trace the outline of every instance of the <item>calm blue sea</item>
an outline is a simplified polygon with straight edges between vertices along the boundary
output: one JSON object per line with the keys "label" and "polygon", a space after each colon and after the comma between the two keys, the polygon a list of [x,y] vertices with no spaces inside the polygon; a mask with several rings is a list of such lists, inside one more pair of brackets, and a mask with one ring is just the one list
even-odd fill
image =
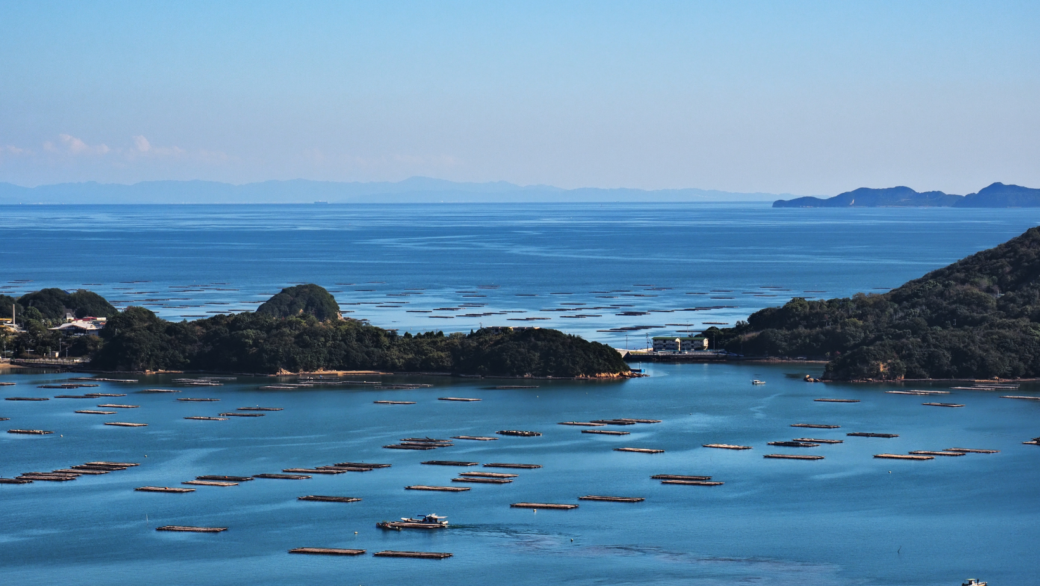
{"label": "calm blue sea", "polygon": [[[306,584],[645,584],[952,585],[974,576],[993,584],[1040,584],[1035,544],[1040,538],[1040,448],[1020,443],[1040,434],[1040,403],[1000,399],[1000,393],[955,390],[938,400],[965,404],[955,409],[921,406],[929,397],[886,394],[880,385],[807,384],[798,379],[820,365],[649,365],[647,378],[617,383],[538,381],[538,388],[493,390],[496,381],[431,377],[419,390],[323,389],[260,391],[267,380],[242,378],[212,389],[179,387],[168,376],[75,391],[36,388],[71,375],[0,372],[0,396],[48,396],[49,402],[0,402],[2,426],[55,430],[44,438],[0,434],[0,476],[55,469],[94,460],[141,462],[135,469],[69,482],[0,487],[0,566],[5,584]],[[882,290],[1008,239],[1040,222],[1040,210],[774,210],[761,204],[549,205],[0,207],[0,291],[15,294],[47,286],[91,288],[123,304],[144,304],[170,319],[249,309],[284,285],[313,281],[331,289],[349,315],[403,331],[465,331],[483,324],[555,327],[620,346],[641,347],[646,335],[700,329],[707,322],[731,322],[794,296],[827,297]],[[392,468],[301,480],[257,480],[228,488],[200,487],[192,494],[134,493],[138,485],[176,486],[201,474],[248,475],[347,461],[385,462]],[[418,464],[428,459],[541,463],[508,485],[475,485],[465,494],[405,491],[406,484],[450,484],[458,469]],[[429,453],[382,449],[405,437],[493,434],[502,429],[539,430],[541,437],[466,443]],[[306,546],[453,552],[444,561],[296,556],[286,550]],[[375,522],[423,513],[447,514],[453,527],[437,532],[381,532]],[[594,436],[557,422],[618,417],[662,419],[660,424],[617,427],[629,436]],[[586,502],[572,512],[510,509],[518,500],[575,503],[585,494],[646,497],[638,504]],[[876,453],[984,447],[1001,453],[909,462],[873,459]],[[110,401],[138,405],[111,416],[74,414],[109,400],[56,399],[55,394],[86,392],[128,393]],[[182,419],[257,405],[285,408],[261,418],[198,422]],[[651,474],[711,475],[724,486],[662,486]],[[800,450],[766,445],[799,437],[844,439],[845,443]],[[155,527],[170,524],[226,526],[218,535],[157,533]],[[352,504],[298,502],[309,494],[361,497]],[[767,452],[825,455],[822,461],[766,460]],[[898,433],[894,440],[846,437],[851,431]],[[754,446],[739,452],[701,448],[712,441]],[[623,446],[665,449],[658,455],[614,452]],[[105,420],[149,423],[144,429],[103,426]],[[798,422],[836,424],[836,430],[790,428]],[[137,394],[152,387],[181,388],[179,395]],[[174,397],[219,397],[216,403],[179,403]],[[861,403],[817,403],[818,397],[857,398]],[[601,331],[638,325],[660,326],[634,333]],[[437,401],[446,395],[482,398],[471,403]],[[414,405],[375,405],[381,399],[415,401]],[[1040,388],[1025,384],[1016,394],[1035,395]]]}

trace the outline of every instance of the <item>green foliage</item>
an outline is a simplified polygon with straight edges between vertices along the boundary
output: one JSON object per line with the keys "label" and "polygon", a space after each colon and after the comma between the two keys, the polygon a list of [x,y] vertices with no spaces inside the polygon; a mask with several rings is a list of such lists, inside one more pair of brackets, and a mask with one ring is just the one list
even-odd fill
{"label": "green foliage", "polygon": [[[51,322],[60,322],[64,320],[66,311],[72,311],[78,317],[92,316],[97,317],[111,317],[118,311],[101,296],[88,290],[79,290],[71,294],[61,289],[49,288],[24,295],[18,299],[19,309],[23,308],[27,311],[31,308],[38,310],[42,319]],[[0,310],[4,306],[5,300],[0,297]],[[10,307],[8,302],[7,309],[9,315]]]}
{"label": "green foliage", "polygon": [[728,350],[751,355],[824,357],[830,359],[824,377],[833,379],[1040,377],[1040,228],[1033,228],[1013,240],[923,276],[883,295],[856,294],[851,298],[812,301],[796,298],[782,307],[760,310],[735,327],[719,331],[719,343]]}
{"label": "green foliage", "polygon": [[256,309],[257,313],[283,318],[297,316],[308,315],[316,318],[320,321],[339,319],[339,308],[335,299],[326,289],[314,284],[306,284],[286,288]]}
{"label": "green foliage", "polygon": [[23,309],[17,302],[17,300],[12,297],[6,295],[0,294],[0,317],[9,318],[12,314],[12,306],[16,308],[17,313],[21,313]]}
{"label": "green foliage", "polygon": [[405,337],[355,320],[321,321],[312,316],[278,318],[259,313],[217,316],[192,322],[171,323],[161,319],[145,308],[131,307],[108,322],[101,335],[105,342],[91,364],[102,370],[191,370],[276,373],[280,371],[353,370],[432,371],[511,376],[576,376],[623,372],[629,369],[617,352],[607,346],[551,330],[483,329],[469,335],[434,332]]}

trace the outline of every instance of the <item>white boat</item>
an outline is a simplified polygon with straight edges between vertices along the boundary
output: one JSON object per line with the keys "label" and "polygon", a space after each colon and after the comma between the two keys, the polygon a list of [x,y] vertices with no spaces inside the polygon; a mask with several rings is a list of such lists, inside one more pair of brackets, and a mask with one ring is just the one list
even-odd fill
{"label": "white boat", "polygon": [[962,584],[962,586],[987,586],[987,582],[980,582],[973,578],[971,578]]}
{"label": "white boat", "polygon": [[752,382],[753,385],[762,385],[766,384],[765,381],[754,379]]}
{"label": "white boat", "polygon": [[436,529],[448,527],[447,517],[433,514],[427,515],[421,515],[414,518],[402,517],[401,521],[393,522],[384,521],[376,524],[378,528],[387,529]]}

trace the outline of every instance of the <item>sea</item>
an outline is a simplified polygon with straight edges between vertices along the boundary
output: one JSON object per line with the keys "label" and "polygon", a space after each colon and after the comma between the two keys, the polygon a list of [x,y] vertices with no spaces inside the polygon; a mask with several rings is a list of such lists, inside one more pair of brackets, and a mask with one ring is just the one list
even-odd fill
{"label": "sea", "polygon": [[[186,375],[141,376],[74,390],[40,388],[80,375],[40,370],[0,370],[0,397],[46,397],[50,400],[0,402],[5,429],[51,429],[49,436],[0,435],[0,476],[59,469],[91,461],[135,462],[139,467],[70,481],[0,486],[0,573],[9,584],[640,584],[955,585],[974,577],[994,585],[1040,584],[1040,448],[1022,443],[1040,434],[1040,401],[1005,399],[1006,394],[1040,397],[1040,385],[1025,382],[1016,391],[953,390],[954,383],[876,385],[802,382],[823,372],[821,363],[640,364],[647,377],[618,382],[515,380],[364,375],[349,378],[355,384],[283,389],[260,388],[297,379],[239,376],[212,387],[191,387],[174,380]],[[404,332],[465,332],[487,326],[552,327],[622,349],[644,348],[651,336],[692,334],[790,300],[879,293],[1020,234],[1040,222],[1040,209],[773,209],[761,203],[605,204],[42,206],[0,206],[0,293],[15,296],[45,287],[95,290],[120,307],[139,304],[172,321],[250,310],[285,286],[316,282],[334,293],[345,316]],[[181,494],[134,492],[141,486],[178,487],[200,475],[254,475],[343,462],[386,463],[392,467],[296,480],[260,479]],[[431,513],[448,516],[449,529],[385,532],[376,522]],[[453,446],[427,452],[384,449],[405,437],[495,436],[495,441],[453,440]],[[956,447],[1000,450],[924,461],[877,460],[874,455]],[[464,471],[514,472],[518,477],[502,485],[453,482]],[[558,423],[613,418],[654,419],[661,423],[582,428]],[[709,475],[719,486],[664,485],[656,474]],[[375,558],[383,549],[453,553],[444,560]],[[254,418],[187,420],[255,406],[282,408]],[[365,549],[360,556],[293,555],[298,547]],[[799,437],[842,440],[810,449],[769,446]],[[228,527],[220,534],[156,532],[165,525]],[[516,502],[579,504],[572,510],[510,508]],[[299,501],[306,494],[361,498],[349,504]],[[110,415],[78,414],[106,403],[137,405]],[[636,504],[578,500],[585,495],[642,497]],[[405,490],[410,485],[467,486],[465,493]],[[496,461],[539,464],[529,471],[482,467]],[[885,393],[905,389],[947,390],[948,395],[920,396]],[[90,392],[127,395],[94,400],[55,397]],[[776,453],[824,456],[814,461],[763,458]],[[475,462],[465,467],[422,465],[430,459]],[[498,436],[500,430],[537,430],[537,437]],[[704,448],[709,442],[752,446],[739,451]],[[583,429],[626,430],[625,436],[583,434]],[[898,433],[896,438],[852,437],[848,432]],[[615,451],[620,446],[664,450],[654,454]],[[840,425],[832,429],[793,428],[795,423]],[[179,390],[176,394],[140,394],[149,387]],[[147,427],[105,426],[104,421],[147,423]],[[817,402],[818,398],[858,399],[856,403]],[[956,408],[925,406],[934,401],[962,404]],[[217,402],[182,402],[176,398],[215,398]],[[479,398],[471,402],[441,401],[442,397]]]}

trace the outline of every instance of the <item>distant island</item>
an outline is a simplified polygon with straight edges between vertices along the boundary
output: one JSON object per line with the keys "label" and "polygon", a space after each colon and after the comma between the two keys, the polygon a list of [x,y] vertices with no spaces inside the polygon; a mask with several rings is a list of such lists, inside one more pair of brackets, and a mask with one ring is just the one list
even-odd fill
{"label": "distant island", "polygon": [[[71,294],[61,289],[47,289],[15,298],[0,295],[0,315],[18,314],[17,332],[8,327],[0,329],[6,347],[17,358],[42,357],[45,352],[63,349],[62,355],[90,358],[90,370],[117,371],[195,371],[269,374],[349,370],[379,370],[397,372],[437,371],[457,374],[520,377],[576,377],[605,378],[627,376],[631,371],[618,352],[608,346],[550,329],[528,328],[484,328],[468,334],[433,332],[403,335],[340,315],[335,298],[321,286],[310,284],[285,288],[253,312],[218,316],[192,321],[170,322],[141,307],[129,307],[120,312],[100,296],[84,289]],[[69,336],[59,329],[72,318],[106,318],[96,335]]]}
{"label": "distant island", "polygon": [[990,208],[1040,207],[1040,190],[1014,185],[1007,185],[998,182],[988,186],[978,192],[963,196],[950,194],[939,191],[918,192],[905,186],[878,189],[870,188],[861,188],[840,194],[830,198],[802,197],[789,200],[778,200],[773,203],[773,208],[793,208],[816,207],[838,208],[857,207],[935,207]]}
{"label": "distant island", "polygon": [[760,310],[732,328],[707,330],[704,335],[716,337],[720,346],[748,356],[801,357],[828,359],[823,379],[832,380],[973,379],[1040,377],[1040,228],[1031,228],[1020,236],[994,248],[975,254],[883,294],[857,294],[853,297],[818,301],[795,298],[783,306]]}

